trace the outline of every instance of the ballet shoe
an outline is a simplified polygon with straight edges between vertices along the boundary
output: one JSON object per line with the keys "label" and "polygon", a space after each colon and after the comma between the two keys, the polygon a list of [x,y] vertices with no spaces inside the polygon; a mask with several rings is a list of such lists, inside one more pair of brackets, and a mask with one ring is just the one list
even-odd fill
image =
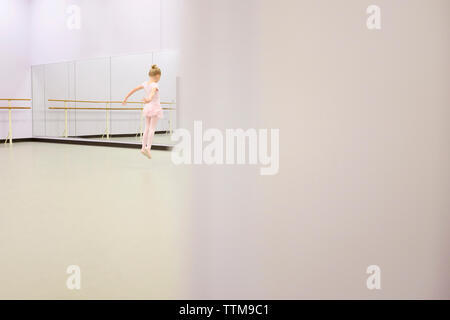
{"label": "ballet shoe", "polygon": [[143,150],[144,155],[148,158],[151,159],[151,155],[150,150],[146,149],[145,150],[144,152]]}
{"label": "ballet shoe", "polygon": [[142,155],[148,157],[146,151],[142,149],[141,148],[140,152]]}

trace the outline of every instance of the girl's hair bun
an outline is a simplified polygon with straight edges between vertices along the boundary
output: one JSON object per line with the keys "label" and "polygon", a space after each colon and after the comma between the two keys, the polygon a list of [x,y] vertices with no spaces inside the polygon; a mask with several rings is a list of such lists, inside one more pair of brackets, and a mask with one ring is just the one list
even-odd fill
{"label": "girl's hair bun", "polygon": [[149,72],[149,76],[161,75],[161,71],[159,67],[155,64],[154,63],[151,67],[151,68]]}

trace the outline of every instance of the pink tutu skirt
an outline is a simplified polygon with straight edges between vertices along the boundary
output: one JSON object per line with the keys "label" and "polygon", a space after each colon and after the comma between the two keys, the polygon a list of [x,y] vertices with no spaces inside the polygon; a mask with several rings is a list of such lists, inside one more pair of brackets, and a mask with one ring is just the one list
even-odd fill
{"label": "pink tutu skirt", "polygon": [[161,107],[156,105],[147,104],[144,106],[143,113],[145,117],[156,117],[159,119],[163,118],[163,111]]}

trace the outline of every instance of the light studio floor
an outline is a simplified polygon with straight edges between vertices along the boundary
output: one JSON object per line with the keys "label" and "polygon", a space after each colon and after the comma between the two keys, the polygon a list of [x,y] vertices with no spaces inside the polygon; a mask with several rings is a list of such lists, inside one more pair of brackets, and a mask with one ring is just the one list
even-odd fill
{"label": "light studio floor", "polygon": [[[189,198],[189,190],[186,186],[188,172],[185,168],[172,165],[169,151],[153,151],[153,159],[149,160],[141,155],[137,149],[132,149],[33,142],[20,142],[10,146],[0,145],[0,197],[2,204],[2,213],[0,217],[0,254],[2,266],[0,277],[0,299],[30,298],[45,299],[97,298],[112,299],[174,299],[182,297],[186,270],[185,265],[186,248],[184,242],[186,221],[183,212]],[[78,265],[81,269],[81,290],[68,290],[66,286],[68,265]]]}

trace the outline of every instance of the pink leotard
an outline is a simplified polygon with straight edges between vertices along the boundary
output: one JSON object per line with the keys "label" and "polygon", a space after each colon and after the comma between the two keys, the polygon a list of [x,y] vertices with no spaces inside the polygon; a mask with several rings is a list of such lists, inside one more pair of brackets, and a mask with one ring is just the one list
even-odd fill
{"label": "pink leotard", "polygon": [[145,94],[145,98],[147,98],[148,99],[153,88],[157,89],[150,103],[144,105],[144,109],[143,112],[146,117],[152,117],[163,118],[163,111],[161,107],[160,100],[160,96],[158,83],[154,82],[150,84],[147,81],[142,84],[144,88]]}

